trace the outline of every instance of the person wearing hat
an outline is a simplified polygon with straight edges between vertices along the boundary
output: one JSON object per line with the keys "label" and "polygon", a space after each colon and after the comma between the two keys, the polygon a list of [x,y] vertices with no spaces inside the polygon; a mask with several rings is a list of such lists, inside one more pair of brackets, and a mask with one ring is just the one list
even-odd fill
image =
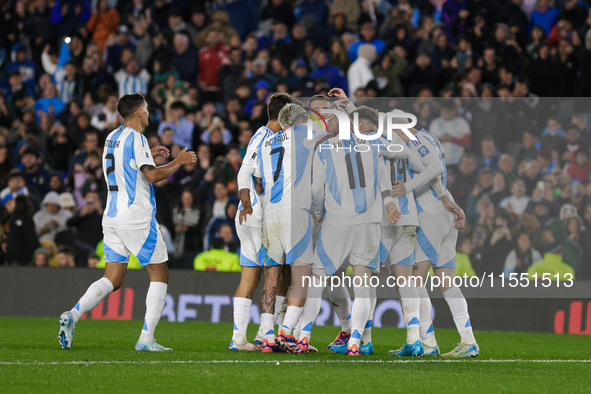
{"label": "person wearing hat", "polygon": [[13,168],[9,173],[8,180],[8,186],[0,192],[0,203],[4,206],[6,201],[14,198],[18,195],[24,195],[28,196],[29,192],[26,186],[25,176],[21,170],[17,168]]}
{"label": "person wearing hat", "polygon": [[42,208],[34,214],[33,219],[35,224],[35,228],[40,241],[54,241],[55,236],[58,232],[66,229],[66,221],[73,215],[68,211],[62,210],[60,196],[55,192],[48,192],[42,202]]}
{"label": "person wearing hat", "polygon": [[59,196],[61,204],[61,208],[64,210],[69,212],[73,214],[76,212],[76,203],[74,198],[72,194],[68,192],[64,192],[64,193],[59,194]]}
{"label": "person wearing hat", "polygon": [[136,45],[131,40],[130,30],[127,25],[123,24],[118,26],[116,33],[109,36],[106,45],[106,61],[108,68],[112,71],[120,69],[123,65],[121,63],[121,55],[125,49],[130,49],[135,51]]}

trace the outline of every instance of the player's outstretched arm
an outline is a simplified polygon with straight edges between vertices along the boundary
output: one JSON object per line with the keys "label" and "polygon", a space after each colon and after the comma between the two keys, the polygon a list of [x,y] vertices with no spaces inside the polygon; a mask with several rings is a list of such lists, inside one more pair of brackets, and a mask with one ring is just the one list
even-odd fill
{"label": "player's outstretched arm", "polygon": [[177,171],[180,167],[196,163],[197,159],[195,153],[184,148],[179,154],[177,158],[170,163],[157,167],[150,165],[143,165],[140,169],[148,181],[152,184],[154,184],[169,177]]}
{"label": "player's outstretched arm", "polygon": [[441,175],[445,171],[442,162],[433,153],[428,153],[423,159],[419,159],[417,154],[413,151],[409,151],[409,161],[411,169],[415,171],[422,167],[422,170],[416,174],[413,178],[404,183],[397,181],[393,188],[393,197],[400,197],[414,190],[418,187],[425,185]]}

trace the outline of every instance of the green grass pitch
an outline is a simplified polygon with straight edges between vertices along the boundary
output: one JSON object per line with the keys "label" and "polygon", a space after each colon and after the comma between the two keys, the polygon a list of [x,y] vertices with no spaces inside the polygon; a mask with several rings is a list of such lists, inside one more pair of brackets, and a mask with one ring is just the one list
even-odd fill
{"label": "green grass pitch", "polygon": [[[57,338],[59,319],[0,317],[0,392],[185,392],[276,392],[280,391],[317,392],[499,392],[503,391],[536,392],[581,392],[590,391],[589,378],[591,370],[591,337],[537,333],[474,331],[481,349],[480,358],[447,362],[441,359],[417,358],[395,358],[387,353],[389,349],[400,347],[404,340],[405,331],[394,328],[373,329],[374,356],[352,357],[330,353],[325,347],[339,331],[334,327],[315,327],[311,343],[319,348],[320,353],[300,355],[234,352],[227,349],[231,335],[232,325],[193,322],[177,323],[160,322],[156,337],[159,342],[174,349],[172,353],[138,353],[133,348],[143,324],[139,321],[80,321],[77,327],[73,350],[61,350]],[[455,330],[436,330],[439,345],[444,352],[451,350],[459,339]],[[252,323],[249,327],[249,339],[254,336],[256,328]]]}

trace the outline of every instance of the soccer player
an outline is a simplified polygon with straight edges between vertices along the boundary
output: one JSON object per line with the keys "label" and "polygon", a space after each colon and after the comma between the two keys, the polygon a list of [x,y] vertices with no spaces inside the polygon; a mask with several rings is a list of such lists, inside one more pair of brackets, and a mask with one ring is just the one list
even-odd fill
{"label": "soccer player", "polygon": [[[280,269],[280,265],[266,258],[266,251],[262,246],[261,234],[263,214],[262,205],[255,192],[253,175],[257,166],[258,160],[257,156],[261,144],[264,140],[278,132],[281,128],[278,119],[280,110],[287,104],[291,102],[291,96],[281,93],[275,93],[269,100],[267,109],[269,121],[266,125],[259,128],[250,141],[237,178],[240,202],[236,219],[236,230],[241,243],[240,261],[241,269],[241,279],[234,298],[234,327],[232,340],[229,347],[231,350],[254,351],[259,344],[263,352],[272,352],[275,348],[275,335],[274,324],[285,297],[276,295]],[[265,283],[261,295],[261,321],[255,344],[247,343],[246,332],[251,311],[252,296],[260,281],[265,261]]]}
{"label": "soccer player", "polygon": [[308,119],[305,109],[296,104],[288,104],[279,112],[279,120],[282,130],[265,140],[260,146],[258,156],[259,163],[255,175],[255,185],[259,184],[263,195],[263,242],[267,249],[267,258],[274,262],[279,263],[285,255],[285,264],[291,265],[292,285],[288,300],[288,305],[283,322],[276,340],[277,345],[289,352],[302,353],[291,333],[300,319],[307,292],[302,285],[303,277],[310,274],[312,261],[311,226],[309,211],[311,204],[311,156],[318,138],[323,134],[317,132],[314,137],[308,140],[308,127],[304,124]]}
{"label": "soccer player", "polygon": [[[393,188],[393,194],[396,198],[414,190],[419,217],[420,228],[417,232],[417,246],[416,250],[418,263],[413,274],[420,276],[425,282],[430,267],[433,266],[434,274],[441,279],[440,288],[449,307],[461,338],[461,343],[452,351],[441,356],[450,357],[478,357],[479,348],[474,337],[466,301],[460,289],[454,286],[451,280],[455,275],[455,250],[458,234],[458,229],[464,226],[465,216],[462,210],[453,202],[453,198],[446,189],[443,195],[434,190],[431,184],[419,186],[411,179],[404,182],[398,182]],[[411,140],[403,133],[398,133],[408,146],[418,154],[425,168],[443,168],[439,176],[445,189],[447,177],[444,151],[438,139],[427,131],[423,129],[419,131],[410,128],[416,140]],[[431,319],[431,303],[425,287],[418,287],[420,298],[420,332],[425,355],[436,356],[440,354],[435,337]]]}
{"label": "soccer player", "polygon": [[[419,295],[413,275],[413,267],[415,263],[416,233],[419,221],[414,194],[411,190],[405,194],[394,199],[402,214],[401,219],[397,221],[394,227],[386,225],[386,217],[382,221],[382,227],[380,253],[380,259],[389,269],[396,279],[396,287],[400,295],[407,334],[406,343],[396,355],[401,356],[420,356],[424,351],[420,336],[420,304]],[[381,150],[380,155],[385,157],[389,178],[393,186],[400,182],[406,182],[412,180],[417,185],[424,185],[432,182],[435,190],[441,195],[445,194],[445,189],[437,176],[442,172],[436,165],[426,168],[413,150],[406,148],[399,151]],[[406,146],[405,141],[400,137],[403,133],[399,131],[392,136],[392,141],[401,146]],[[383,143],[388,143],[385,137]]]}
{"label": "soccer player", "polygon": [[108,190],[107,204],[103,216],[104,249],[106,262],[104,277],[93,283],[72,309],[63,313],[60,317],[59,341],[62,348],[67,349],[72,347],[75,326],[81,316],[95,307],[112,292],[120,288],[124,280],[130,253],[134,254],[148,273],[151,281],[146,298],[146,315],[140,337],[135,346],[137,351],[168,351],[173,350],[162,346],[154,340],[154,332],[161,316],[164,307],[168,283],[167,252],[160,228],[155,218],[156,210],[153,184],[169,177],[183,166],[196,163],[196,155],[185,147],[173,161],[163,166],[156,167],[153,159],[153,155],[162,155],[168,158],[169,152],[167,148],[160,146],[150,149],[147,140],[142,132],[148,126],[149,116],[147,102],[142,94],[134,93],[121,97],[118,104],[118,111],[124,120],[124,125],[111,132],[106,139],[102,160],[104,175]]}
{"label": "soccer player", "polygon": [[[346,354],[353,356],[362,354],[361,346],[366,345],[365,354],[371,354],[373,351],[370,339],[362,344],[364,333],[375,305],[375,289],[371,290],[368,282],[372,272],[378,269],[378,254],[380,243],[380,225],[383,209],[387,212],[389,223],[393,225],[400,217],[400,213],[391,196],[391,185],[387,177],[384,161],[378,158],[379,147],[376,143],[353,136],[348,141],[334,137],[319,146],[314,156],[312,188],[312,196],[314,220],[321,225],[318,242],[316,246],[314,270],[315,275],[335,275],[347,259],[353,267],[354,278],[360,280],[361,286],[354,286],[355,300],[351,314],[351,327],[352,333],[347,343]],[[378,115],[376,111],[367,107],[359,107],[353,113],[357,115],[359,132],[366,134],[376,133],[378,122]],[[310,328],[301,332],[309,332],[319,309],[319,303],[322,287],[318,293],[308,301],[316,301],[315,312],[302,322]],[[312,282],[309,290],[311,295],[316,287]]]}

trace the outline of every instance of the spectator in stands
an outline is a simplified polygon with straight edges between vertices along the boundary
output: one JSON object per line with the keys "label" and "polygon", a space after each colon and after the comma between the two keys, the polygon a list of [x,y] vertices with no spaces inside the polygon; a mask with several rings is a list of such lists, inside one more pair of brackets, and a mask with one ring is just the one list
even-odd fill
{"label": "spectator in stands", "polygon": [[530,17],[530,32],[534,26],[540,26],[544,31],[546,35],[549,35],[553,27],[556,23],[559,12],[557,8],[551,6],[550,0],[538,0],[536,8],[532,13]]}
{"label": "spectator in stands", "polygon": [[47,267],[49,264],[49,254],[45,248],[41,247],[35,250],[33,254],[33,258],[32,263],[34,267]]}
{"label": "spectator in stands", "polygon": [[508,190],[507,181],[503,173],[499,171],[494,172],[493,179],[493,189],[489,197],[491,201],[494,206],[499,206],[502,200],[509,196],[510,194]]}
{"label": "spectator in stands", "polygon": [[161,136],[165,129],[172,129],[174,132],[173,139],[173,143],[185,147],[192,148],[193,144],[193,136],[194,124],[186,118],[186,107],[182,102],[178,101],[172,104],[166,116],[166,120],[160,123],[157,134]]}
{"label": "spectator in stands", "polygon": [[559,220],[553,220],[544,227],[544,240],[547,244],[548,250],[552,250],[555,248],[560,248],[563,262],[567,264],[571,267],[576,275],[582,271],[582,251],[577,243],[567,236],[566,229],[563,223]]}
{"label": "spectator in stands", "polygon": [[559,168],[553,158],[553,155],[551,150],[547,148],[542,148],[537,152],[536,159],[540,170],[540,174],[543,176],[551,173],[554,169]]}
{"label": "spectator in stands", "polygon": [[501,208],[496,211],[494,222],[494,227],[486,244],[486,253],[483,258],[483,262],[486,272],[491,272],[498,275],[502,273],[505,260],[511,249],[513,242],[513,237],[510,228],[509,229],[510,219],[508,212],[502,208]]}
{"label": "spectator in stands", "polygon": [[[102,221],[103,209],[99,194],[95,191],[89,190],[84,196],[84,206],[80,211],[73,214],[66,222],[67,227],[74,230],[74,233],[78,241],[82,242],[89,250],[93,250],[102,238]],[[61,209],[65,209],[63,205]]]}
{"label": "spectator in stands", "polygon": [[111,8],[108,0],[99,0],[93,9],[92,14],[86,26],[88,31],[92,33],[92,39],[97,45],[100,52],[103,53],[105,49],[107,41],[110,35],[115,34],[120,21],[120,16],[117,9]]}
{"label": "spectator in stands", "polygon": [[473,276],[477,276],[473,268],[470,260],[470,256],[472,253],[472,243],[471,238],[463,234],[458,237],[456,249],[456,264],[455,275],[462,277],[466,276],[470,277]]}
{"label": "spectator in stands", "polygon": [[29,192],[26,185],[25,177],[22,171],[18,168],[14,168],[10,171],[7,182],[7,187],[3,189],[0,193],[0,203],[4,206],[8,200],[14,199],[19,195],[23,195],[28,196]]}
{"label": "spectator in stands", "polygon": [[186,253],[194,254],[202,250],[202,246],[201,241],[202,237],[201,226],[201,209],[199,201],[193,192],[186,188],[181,194],[179,205],[173,208],[173,222],[175,226],[175,234],[174,241],[176,254],[179,257]]}
{"label": "spectator in stands", "polygon": [[548,278],[555,281],[558,276],[558,280],[574,280],[576,276],[575,271],[572,267],[564,262],[563,257],[563,253],[561,245],[556,244],[544,254],[543,260],[529,267],[527,271],[531,280],[532,279],[543,280],[543,278]]}
{"label": "spectator in stands", "polygon": [[310,77],[315,78],[324,78],[331,87],[340,87],[347,94],[348,90],[347,79],[343,71],[330,64],[328,53],[322,49],[315,50],[314,58],[316,65],[316,69],[310,73]]}
{"label": "spectator in stands", "polygon": [[148,86],[150,79],[150,73],[144,68],[140,68],[136,59],[132,58],[120,69],[113,75],[117,83],[119,96],[120,97],[127,94],[134,93],[141,93],[147,96],[148,90]]}
{"label": "spectator in stands", "polygon": [[42,167],[42,160],[38,151],[27,147],[21,154],[21,162],[24,172],[27,188],[30,192],[39,198],[43,198],[49,189],[49,172]]}
{"label": "spectator in stands", "polygon": [[481,143],[481,155],[479,164],[479,168],[487,167],[493,170],[497,170],[500,154],[495,145],[495,140],[489,135],[485,136]]}
{"label": "spectator in stands", "polygon": [[124,53],[127,50],[132,52],[136,50],[136,45],[131,39],[131,35],[128,26],[122,23],[117,29],[117,34],[109,36],[106,45],[107,45],[106,49],[107,53],[106,58],[106,62],[110,72],[114,72],[125,66],[125,62],[122,62]]}
{"label": "spectator in stands", "polygon": [[476,156],[470,152],[466,152],[463,156],[458,166],[458,176],[454,188],[454,198],[459,205],[465,207],[467,201],[468,195],[478,179],[477,166],[478,168]]}
{"label": "spectator in stands", "polygon": [[224,249],[225,243],[221,237],[217,237],[213,239],[211,249],[203,252],[196,256],[194,262],[194,270],[200,271],[236,272],[240,271],[239,258],[237,254],[228,251]]}
{"label": "spectator in stands", "polygon": [[365,87],[370,81],[374,79],[373,70],[372,72],[371,64],[376,60],[377,54],[375,46],[368,44],[363,44],[358,47],[358,56],[355,61],[351,64],[347,73],[347,77],[349,90],[349,98],[353,97],[357,89]]}
{"label": "spectator in stands", "polygon": [[54,242],[55,236],[58,232],[66,229],[66,222],[70,217],[72,213],[61,210],[61,202],[58,194],[54,192],[48,192],[42,202],[42,207],[33,217],[35,224],[35,229],[39,237],[39,241],[49,241]]}
{"label": "spectator in stands", "polygon": [[[377,81],[380,92],[380,96],[387,97],[396,97],[403,96],[404,92],[402,87],[401,80],[408,63],[405,57],[404,49],[398,45],[395,49],[389,52],[384,51],[381,56],[378,64],[373,67],[373,73]],[[339,85],[330,85],[333,86],[341,86]]]}
{"label": "spectator in stands", "polygon": [[28,265],[31,261],[34,252],[39,246],[39,242],[35,230],[35,224],[32,217],[32,206],[28,196],[20,194],[13,199],[8,200],[4,203],[7,212],[10,216],[8,228],[8,235],[6,241],[6,256],[5,260],[8,265]]}
{"label": "spectator in stands", "polygon": [[93,116],[91,120],[91,126],[99,130],[106,136],[106,133],[109,133],[116,128],[120,124],[118,111],[117,110],[118,98],[114,93],[108,96],[104,106],[103,107],[101,113]]}
{"label": "spectator in stands", "polygon": [[528,206],[530,199],[527,195],[525,195],[526,190],[524,181],[520,179],[516,179],[513,183],[511,187],[511,196],[503,199],[500,203],[499,207],[506,209],[510,213],[517,215],[523,214]]}
{"label": "spectator in stands", "polygon": [[262,21],[269,19],[280,21],[286,25],[290,30],[295,23],[295,18],[292,6],[287,2],[283,0],[271,0],[265,5],[261,11],[260,18]]}
{"label": "spectator in stands", "polygon": [[516,237],[515,247],[507,256],[505,260],[504,271],[505,278],[510,278],[512,274],[517,274],[517,277],[520,277],[520,274],[527,272],[528,268],[532,265],[542,260],[542,256],[537,250],[532,247],[530,236],[527,232],[520,232]]}
{"label": "spectator in stands", "polygon": [[217,99],[217,94],[220,90],[220,84],[218,75],[223,59],[228,56],[229,48],[225,45],[221,31],[210,29],[206,35],[206,46],[199,50],[199,64],[198,83],[200,88],[204,93],[205,99]]}
{"label": "spectator in stands", "polygon": [[355,62],[358,56],[360,56],[359,51],[360,46],[365,45],[365,44],[374,46],[376,53],[376,57],[380,55],[386,46],[385,42],[380,39],[376,37],[376,31],[375,27],[372,22],[364,22],[360,27],[360,39],[351,45],[348,50],[349,57],[352,62]]}
{"label": "spectator in stands", "polygon": [[463,118],[458,115],[456,106],[453,101],[449,100],[442,101],[441,116],[433,120],[428,130],[441,141],[446,157],[446,164],[451,166],[458,165],[466,147],[470,144],[470,137],[471,131],[468,122]]}
{"label": "spectator in stands", "polygon": [[183,80],[188,82],[193,85],[196,85],[197,71],[201,68],[199,62],[199,55],[195,48],[191,45],[189,37],[185,32],[177,32],[174,36],[173,41],[174,55],[172,59],[172,64],[178,73],[179,77]]}
{"label": "spectator in stands", "polygon": [[43,89],[43,97],[37,100],[35,107],[36,114],[38,119],[42,116],[47,116],[52,117],[57,116],[65,109],[65,105],[63,101],[57,96],[58,93],[56,87],[52,83],[48,83]]}
{"label": "spectator in stands", "polygon": [[76,267],[75,258],[75,253],[71,248],[67,247],[63,247],[58,250],[57,254],[58,268],[72,268]]}
{"label": "spectator in stands", "polygon": [[585,148],[581,147],[574,152],[571,162],[567,169],[567,173],[572,179],[583,183],[587,181],[591,172],[591,162],[589,159],[589,151]]}

